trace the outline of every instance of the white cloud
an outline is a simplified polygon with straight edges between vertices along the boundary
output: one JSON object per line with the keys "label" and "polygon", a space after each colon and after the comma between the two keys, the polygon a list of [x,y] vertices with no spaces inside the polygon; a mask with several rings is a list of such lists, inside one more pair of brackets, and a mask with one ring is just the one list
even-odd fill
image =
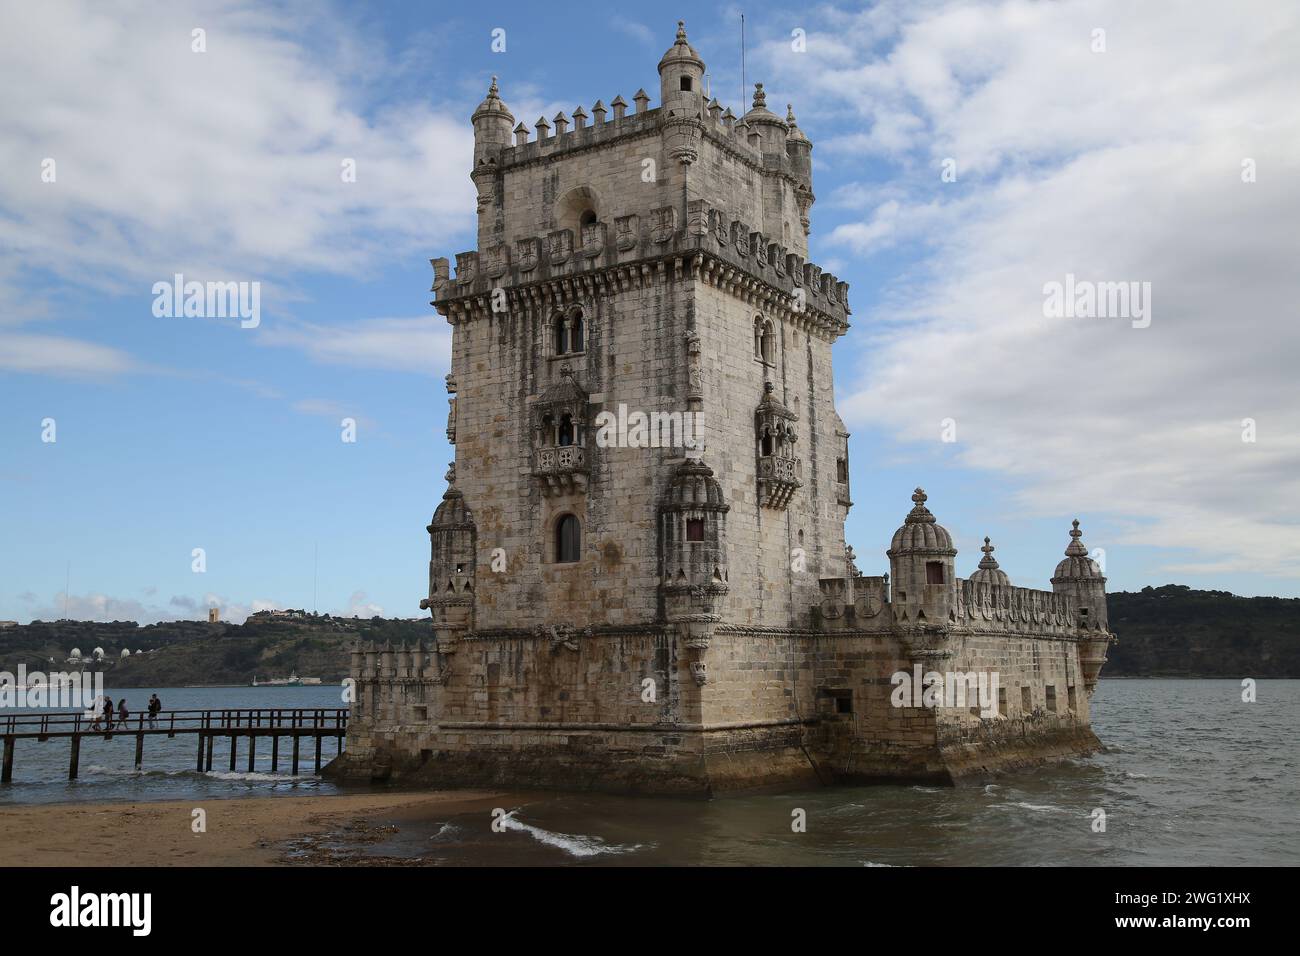
{"label": "white cloud", "polygon": [[[919,264],[882,290],[882,303],[855,317],[849,350],[840,360],[841,410],[850,424],[878,426],[902,442],[938,441],[941,418],[957,419],[959,463],[1012,478],[1019,506],[1033,514],[1099,513],[1127,531],[1112,543],[1187,549],[1167,570],[1300,576],[1294,508],[1300,497],[1300,453],[1295,362],[1300,353],[1300,272],[1293,263],[1300,200],[1299,11],[1289,5],[1006,3],[875,7],[870,14],[831,13],[837,45],[825,56],[786,57],[780,65],[824,115],[857,114],[861,128],[838,131],[841,141],[895,160],[901,190],[881,183],[857,183],[838,192],[840,210],[862,209],[861,217],[822,234],[824,246],[863,257],[894,249]],[[1084,279],[1150,281],[1153,288],[1153,324],[1137,330],[1124,320],[1043,318],[1043,285],[1070,273]],[[958,163],[959,184],[940,183],[938,162],[951,155]],[[1091,53],[1091,30],[1106,26],[1108,52]],[[1242,183],[1241,163],[1248,156],[1258,164],[1258,183]],[[1258,422],[1258,442],[1241,442],[1243,418]]]}
{"label": "white cloud", "polygon": [[352,593],[347,608],[339,615],[345,617],[357,617],[361,618],[380,617],[384,615],[383,607],[368,601],[366,593],[359,590]]}
{"label": "white cloud", "polygon": [[[423,251],[430,235],[467,234],[473,223],[473,187],[464,173],[471,163],[472,132],[464,117],[473,104],[416,100],[372,106],[375,64],[386,51],[366,45],[347,20],[307,5],[261,6],[229,1],[191,9],[167,3],[108,8],[96,3],[55,0],[8,12],[0,44],[0,129],[0,242],[10,263],[0,268],[0,327],[46,317],[56,306],[38,301],[28,286],[49,285],[48,278],[101,293],[139,295],[141,316],[149,316],[152,283],[182,272],[189,280],[257,280],[264,283],[262,309],[274,317],[285,314],[299,276],[311,273],[365,275],[401,253]],[[14,353],[0,367],[61,374],[126,372],[130,359],[116,350],[73,339],[7,338],[1,351]],[[200,22],[207,31],[207,53],[192,52],[191,31]],[[356,182],[344,182],[343,162],[355,161]],[[42,181],[45,160],[53,160],[55,181]]]}
{"label": "white cloud", "polygon": [[323,363],[412,372],[431,375],[441,374],[450,366],[451,330],[444,318],[436,314],[425,317],[367,319],[344,325],[324,325],[298,321],[285,321],[262,330],[259,341],[265,344],[298,348],[313,359]]}
{"label": "white cloud", "polygon": [[65,377],[96,377],[117,375],[141,367],[130,355],[118,349],[74,338],[63,336],[0,331],[0,370],[16,372],[48,374]]}

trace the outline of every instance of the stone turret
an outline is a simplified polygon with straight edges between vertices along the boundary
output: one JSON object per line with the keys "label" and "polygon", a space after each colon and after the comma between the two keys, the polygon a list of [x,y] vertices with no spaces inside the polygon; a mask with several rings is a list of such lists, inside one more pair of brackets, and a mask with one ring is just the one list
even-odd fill
{"label": "stone turret", "polygon": [[1072,522],[1071,539],[1064,553],[1065,557],[1057,566],[1051,581],[1055,592],[1068,594],[1074,597],[1077,626],[1086,633],[1080,655],[1080,663],[1084,673],[1087,692],[1091,694],[1095,688],[1100,671],[1106,660],[1107,649],[1113,638],[1108,627],[1105,584],[1106,580],[1097,562],[1092,559],[1081,539],[1080,522],[1076,519]]}
{"label": "stone turret", "polygon": [[453,462],[447,474],[448,487],[427,528],[431,543],[428,597],[420,602],[420,608],[429,610],[432,618],[437,654],[451,653],[457,640],[471,626],[474,607],[474,578],[476,555],[476,527],[473,515],[462,494],[455,486],[455,466]]}
{"label": "stone turret", "polygon": [[1075,595],[1079,626],[1105,629],[1107,625],[1107,613],[1105,597],[1105,579],[1098,564],[1089,555],[1087,549],[1081,540],[1080,523],[1077,519],[1072,522],[1071,539],[1064,553],[1065,557],[1057,566],[1051,581],[1055,592]]}
{"label": "stone turret", "polygon": [[673,480],[667,488],[660,509],[660,584],[667,622],[676,626],[686,646],[701,653],[708,648],[714,625],[721,620],[721,603],[728,590],[726,516],[729,510],[722,488],[711,469],[698,459],[688,459],[677,467]]}
{"label": "stone turret", "polygon": [[743,120],[751,134],[755,132],[759,134],[762,153],[766,156],[770,155],[785,156],[787,152],[787,141],[789,130],[786,122],[766,108],[766,95],[761,82],[755,84],[752,107],[745,115]]}
{"label": "stone turret", "polygon": [[474,164],[471,177],[478,191],[479,237],[481,246],[486,236],[490,236],[497,224],[497,217],[492,215],[493,206],[499,207],[500,159],[503,151],[512,146],[515,119],[499,95],[497,77],[493,76],[488,93],[472,115],[474,138]]}
{"label": "stone turret", "polygon": [[914,506],[902,525],[894,534],[887,554],[890,559],[893,588],[892,602],[897,620],[903,623],[941,625],[948,622],[954,578],[954,559],[957,553],[948,530],[938,524],[935,517],[926,506],[927,496],[923,489],[917,488],[912,496]]}
{"label": "stone turret", "polygon": [[698,118],[704,110],[703,83],[705,64],[695,49],[688,43],[683,21],[678,21],[678,28],[674,44],[669,48],[659,62],[661,104],[666,113],[677,115],[685,115]]}
{"label": "stone turret", "polygon": [[675,43],[664,55],[659,64],[661,96],[661,107],[664,118],[663,137],[668,154],[685,166],[695,162],[704,128],[705,104],[702,87],[705,64],[687,40],[683,21],[679,21]]}
{"label": "stone turret", "polygon": [[969,578],[972,583],[1007,587],[1012,586],[1008,576],[1001,568],[992,554],[995,549],[990,542],[990,538],[986,536],[981,550],[984,556],[979,563],[978,568]]}

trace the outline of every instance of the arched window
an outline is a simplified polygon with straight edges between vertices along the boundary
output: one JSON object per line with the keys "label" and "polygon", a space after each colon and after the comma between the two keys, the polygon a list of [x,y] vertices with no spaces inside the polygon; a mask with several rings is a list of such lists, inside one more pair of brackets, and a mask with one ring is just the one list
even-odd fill
{"label": "arched window", "polygon": [[598,221],[597,215],[594,210],[588,209],[581,214],[580,221],[580,225],[583,226],[594,224]]}
{"label": "arched window", "polygon": [[576,431],[571,414],[564,414],[561,419],[559,427],[557,444],[560,446],[569,446],[575,444],[576,438]]}
{"label": "arched window", "polygon": [[562,355],[568,353],[568,325],[564,317],[561,316],[556,318],[554,325],[555,354]]}
{"label": "arched window", "polygon": [[762,344],[763,330],[761,317],[755,317],[754,322],[754,358],[758,360],[762,360]]}
{"label": "arched window", "polygon": [[560,563],[574,563],[580,560],[580,527],[577,517],[571,514],[566,514],[560,518],[555,527],[555,562]]}
{"label": "arched window", "polygon": [[584,351],[584,326],[583,313],[580,309],[575,311],[571,319],[569,339],[569,351],[574,352],[580,352]]}

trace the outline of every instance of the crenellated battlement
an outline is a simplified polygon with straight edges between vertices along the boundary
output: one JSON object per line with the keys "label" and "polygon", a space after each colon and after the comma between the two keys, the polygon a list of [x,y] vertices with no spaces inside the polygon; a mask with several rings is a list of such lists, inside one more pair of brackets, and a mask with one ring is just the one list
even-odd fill
{"label": "crenellated battlement", "polygon": [[434,306],[454,323],[503,309],[492,302],[494,290],[502,290],[507,304],[529,296],[536,286],[557,280],[590,278],[620,267],[628,267],[608,280],[622,286],[654,277],[676,259],[675,269],[688,269],[691,275],[737,290],[794,320],[800,319],[834,339],[848,330],[848,283],[700,199],[689,202],[687,223],[681,223],[675,206],[655,207],[647,217],[636,214],[616,217],[612,225],[599,222],[583,226],[580,237],[565,229],[457,254],[454,278],[447,257],[432,258]]}
{"label": "crenellated battlement", "polygon": [[[592,107],[589,115],[580,104],[573,112],[571,121],[562,111],[549,121],[544,116],[538,118],[531,129],[521,122],[513,130],[513,144],[500,149],[497,162],[502,171],[518,166],[607,145],[621,139],[660,135],[671,116],[660,107],[649,108],[628,114],[621,96],[617,96],[612,112],[598,99]],[[702,133],[718,146],[756,170],[770,174],[773,170],[766,161],[760,132],[713,98],[698,118]],[[798,171],[783,150],[779,153],[767,152],[767,156],[779,156],[784,162],[778,162],[776,171],[795,179]],[[648,99],[636,99],[638,106],[648,103]]]}

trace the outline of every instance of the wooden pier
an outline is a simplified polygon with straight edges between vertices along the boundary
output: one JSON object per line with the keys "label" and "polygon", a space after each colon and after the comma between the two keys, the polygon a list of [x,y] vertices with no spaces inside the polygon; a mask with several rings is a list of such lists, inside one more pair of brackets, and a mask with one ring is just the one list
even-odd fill
{"label": "wooden pier", "polygon": [[120,736],[135,739],[135,769],[143,769],[145,738],[152,736],[194,735],[197,742],[196,771],[212,771],[215,740],[222,737],[229,738],[229,771],[236,771],[239,740],[247,740],[247,771],[254,772],[258,739],[271,739],[271,773],[279,770],[281,738],[291,739],[290,771],[297,776],[300,760],[300,745],[304,738],[314,743],[314,771],[319,774],[322,764],[322,742],[327,738],[336,738],[336,754],[343,750],[349,709],[302,709],[262,708],[163,711],[151,718],[147,713],[132,714],[125,723],[115,720],[111,723],[82,711],[0,715],[0,737],[3,741],[3,757],[0,766],[0,783],[11,783],[17,740],[70,740],[69,779],[77,779],[82,738],[89,736],[111,740]]}

